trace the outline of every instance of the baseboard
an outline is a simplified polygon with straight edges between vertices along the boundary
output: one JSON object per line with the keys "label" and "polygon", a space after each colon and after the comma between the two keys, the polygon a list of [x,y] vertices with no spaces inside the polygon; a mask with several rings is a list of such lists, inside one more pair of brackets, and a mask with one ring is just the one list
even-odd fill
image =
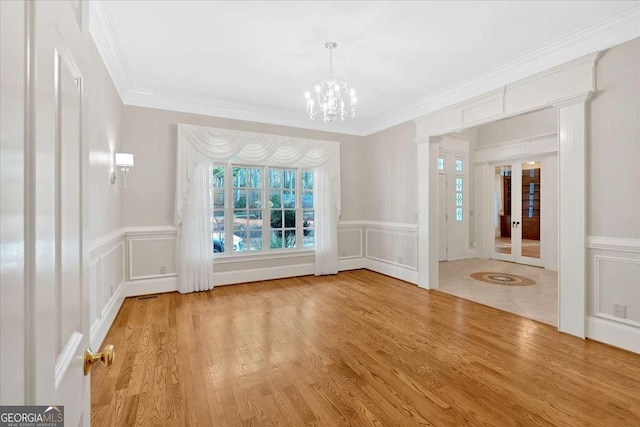
{"label": "baseboard", "polygon": [[376,260],[366,258],[364,264],[364,268],[392,277],[418,285],[418,274],[417,270],[414,270],[397,265],[391,264]]}
{"label": "baseboard", "polygon": [[339,271],[343,271],[361,269],[365,268],[365,263],[366,259],[363,257],[355,257],[357,258],[339,259],[338,261],[339,267]]}
{"label": "baseboard", "polygon": [[91,348],[97,351],[101,348],[102,343],[118,312],[123,303],[125,296],[125,282],[122,282],[117,288],[107,303],[102,311],[102,315],[92,323],[90,330],[90,344]]}
{"label": "baseboard", "polygon": [[588,338],[636,353],[640,353],[640,328],[635,327],[623,324],[613,321],[595,317],[587,317],[587,338]]}
{"label": "baseboard", "polygon": [[177,277],[173,277],[166,277],[131,281],[125,282],[126,288],[126,296],[128,297],[152,294],[178,291],[178,284]]}
{"label": "baseboard", "polygon": [[293,277],[300,276],[310,275],[314,274],[315,268],[315,264],[311,263],[302,264],[254,269],[240,270],[229,272],[214,273],[214,286],[220,286],[260,281],[270,280]]}

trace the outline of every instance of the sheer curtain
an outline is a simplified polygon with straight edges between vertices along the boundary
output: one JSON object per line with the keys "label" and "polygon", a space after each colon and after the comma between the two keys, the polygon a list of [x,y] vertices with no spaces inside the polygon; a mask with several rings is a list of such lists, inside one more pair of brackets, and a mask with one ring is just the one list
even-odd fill
{"label": "sheer curtain", "polygon": [[225,163],[232,161],[249,165],[267,165],[313,169],[316,175],[314,197],[317,215],[315,236],[316,240],[315,275],[336,274],[338,269],[337,226],[340,210],[340,147],[338,142],[324,141],[190,125],[178,124],[175,223],[178,229],[179,289],[181,293],[208,290],[213,287],[213,253],[210,227],[211,215],[211,204],[209,188],[209,165],[213,163]]}

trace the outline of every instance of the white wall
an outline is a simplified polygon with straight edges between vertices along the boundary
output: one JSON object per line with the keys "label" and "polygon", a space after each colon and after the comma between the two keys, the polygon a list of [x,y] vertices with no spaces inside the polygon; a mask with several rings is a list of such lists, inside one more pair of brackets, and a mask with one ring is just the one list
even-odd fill
{"label": "white wall", "polygon": [[122,226],[124,189],[121,184],[112,185],[110,180],[114,167],[114,152],[123,151],[122,130],[123,104],[92,38],[88,36],[86,52],[90,69],[87,75],[87,87],[89,152],[89,178],[87,194],[89,202],[89,217],[87,234],[90,254],[89,293],[91,329],[90,338],[92,347],[97,350],[123,299],[124,267],[124,242],[117,237]]}
{"label": "white wall", "polygon": [[114,153],[122,150],[122,122],[123,104],[92,39],[90,39],[87,52],[91,66],[91,71],[88,78],[89,138],[89,223],[88,238],[92,240],[122,227],[123,201],[123,189],[121,185],[111,185],[110,178],[113,169]]}
{"label": "white wall", "polygon": [[640,39],[635,39],[604,52],[597,64],[597,82],[598,92],[588,105],[588,123],[587,132],[589,143],[587,151],[587,234],[591,236],[588,242],[589,313],[595,317],[594,322],[609,320],[614,313],[613,303],[626,304],[626,318],[613,320],[620,327],[631,327],[640,335]]}

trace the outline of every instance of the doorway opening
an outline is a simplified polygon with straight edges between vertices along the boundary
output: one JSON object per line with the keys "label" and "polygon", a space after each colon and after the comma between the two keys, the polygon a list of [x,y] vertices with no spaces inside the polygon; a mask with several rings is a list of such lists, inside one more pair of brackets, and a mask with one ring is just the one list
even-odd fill
{"label": "doorway opening", "polygon": [[[558,159],[557,117],[555,109],[548,109],[509,118],[469,129],[462,134],[444,136],[438,146],[438,198],[439,290],[451,294],[554,326],[558,325]],[[453,158],[464,158],[466,167],[464,174],[456,170],[456,163],[448,160],[451,156],[451,138],[468,141],[468,154],[454,153]],[[461,218],[465,232],[451,233],[453,222]],[[452,247],[457,249],[453,258],[449,254]]]}

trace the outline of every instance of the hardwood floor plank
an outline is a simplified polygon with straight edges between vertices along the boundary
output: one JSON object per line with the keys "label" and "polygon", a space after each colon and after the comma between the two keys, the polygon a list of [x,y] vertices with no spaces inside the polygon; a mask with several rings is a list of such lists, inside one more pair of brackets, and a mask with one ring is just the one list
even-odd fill
{"label": "hardwood floor plank", "polygon": [[553,327],[436,291],[425,291],[407,283],[361,269],[323,277],[310,276],[222,287],[209,292],[189,294],[167,293],[152,299],[126,299],[104,342],[115,344],[117,357],[112,370],[96,368],[92,374],[92,425],[233,426],[414,426],[536,425],[579,426],[640,426],[640,355],[559,333]]}

